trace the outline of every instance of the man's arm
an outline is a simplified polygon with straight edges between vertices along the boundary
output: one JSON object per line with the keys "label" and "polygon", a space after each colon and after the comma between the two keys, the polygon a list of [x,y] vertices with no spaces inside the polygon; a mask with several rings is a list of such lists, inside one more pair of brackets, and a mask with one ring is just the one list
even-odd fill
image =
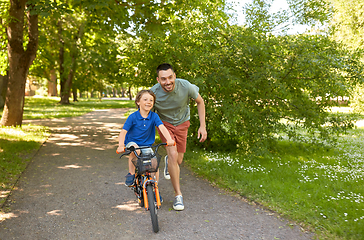
{"label": "man's arm", "polygon": [[207,138],[206,124],[205,117],[205,106],[204,101],[200,95],[198,95],[198,96],[195,100],[195,101],[197,104],[198,115],[199,115],[200,126],[198,130],[198,139],[200,139],[200,142],[204,142]]}

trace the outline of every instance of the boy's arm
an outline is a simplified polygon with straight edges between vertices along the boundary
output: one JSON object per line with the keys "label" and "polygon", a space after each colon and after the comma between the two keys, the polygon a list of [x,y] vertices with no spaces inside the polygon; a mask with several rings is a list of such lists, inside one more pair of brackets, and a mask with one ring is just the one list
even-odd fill
{"label": "boy's arm", "polygon": [[168,130],[167,129],[163,124],[159,125],[158,127],[163,135],[166,139],[167,143],[168,146],[172,146],[174,145],[174,141],[171,137]]}
{"label": "boy's arm", "polygon": [[125,151],[125,144],[124,146],[125,137],[127,133],[128,132],[124,129],[122,129],[119,135],[119,147],[118,145],[117,152],[119,152],[120,153]]}

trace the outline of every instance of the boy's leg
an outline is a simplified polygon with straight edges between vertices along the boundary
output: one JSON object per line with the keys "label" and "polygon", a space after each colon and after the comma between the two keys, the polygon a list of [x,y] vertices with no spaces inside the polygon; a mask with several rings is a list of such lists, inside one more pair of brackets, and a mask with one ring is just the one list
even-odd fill
{"label": "boy's leg", "polygon": [[[133,185],[135,176],[135,167],[133,163],[132,162],[133,159],[136,158],[135,154],[133,153],[131,153],[128,158],[128,165],[129,171],[127,175],[126,176],[125,185],[129,187]],[[127,149],[128,148],[132,146],[134,146],[136,148],[139,146],[136,143],[132,142],[131,142],[126,145]],[[139,155],[139,151],[141,150],[137,150],[137,152]]]}
{"label": "boy's leg", "polygon": [[132,164],[132,159],[135,158],[134,152],[133,154],[132,152],[129,156],[128,162],[129,172],[130,174],[135,175],[135,167],[133,163]]}

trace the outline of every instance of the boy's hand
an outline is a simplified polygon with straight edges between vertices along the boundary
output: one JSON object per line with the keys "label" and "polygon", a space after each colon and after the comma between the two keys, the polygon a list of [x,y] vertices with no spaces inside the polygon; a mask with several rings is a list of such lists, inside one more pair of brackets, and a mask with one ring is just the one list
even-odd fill
{"label": "boy's hand", "polygon": [[171,140],[170,140],[168,141],[167,142],[167,146],[175,146],[176,145],[175,141]]}
{"label": "boy's hand", "polygon": [[119,146],[116,151],[118,154],[124,152],[125,152],[125,146],[123,145],[121,146]]}

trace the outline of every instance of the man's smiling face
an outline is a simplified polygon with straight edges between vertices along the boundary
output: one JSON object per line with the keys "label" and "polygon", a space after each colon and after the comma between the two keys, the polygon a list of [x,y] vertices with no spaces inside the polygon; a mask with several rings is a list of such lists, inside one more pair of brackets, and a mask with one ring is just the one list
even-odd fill
{"label": "man's smiling face", "polygon": [[163,70],[159,71],[158,75],[157,80],[160,84],[162,88],[165,92],[170,92],[174,90],[175,86],[175,82],[176,76],[174,72],[170,69],[166,70]]}

